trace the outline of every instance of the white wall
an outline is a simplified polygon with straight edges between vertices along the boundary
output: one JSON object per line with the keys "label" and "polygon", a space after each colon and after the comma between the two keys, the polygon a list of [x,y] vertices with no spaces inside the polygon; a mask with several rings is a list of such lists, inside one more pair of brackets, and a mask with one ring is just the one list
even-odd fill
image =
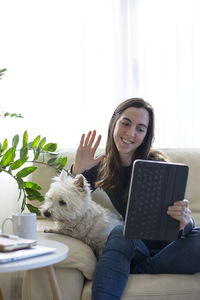
{"label": "white wall", "polygon": [[[17,184],[13,178],[9,175],[4,172],[0,173],[0,225],[2,225],[3,220],[7,217],[11,216],[13,212],[19,212],[20,210],[21,201],[17,201],[19,193],[18,189]],[[10,233],[11,231],[11,222],[8,221],[5,226],[7,227],[5,227]]]}

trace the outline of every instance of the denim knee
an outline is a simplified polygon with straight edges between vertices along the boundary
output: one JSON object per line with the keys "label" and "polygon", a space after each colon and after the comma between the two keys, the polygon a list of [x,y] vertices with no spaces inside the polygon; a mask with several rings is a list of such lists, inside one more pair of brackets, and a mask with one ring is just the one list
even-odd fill
{"label": "denim knee", "polygon": [[159,252],[153,256],[146,259],[135,266],[133,273],[140,274],[161,274],[165,273],[172,274],[191,274],[195,273],[200,272],[200,260],[199,256],[200,250],[200,226],[199,228],[195,228],[183,239],[179,239],[171,243]]}
{"label": "denim knee", "polygon": [[124,225],[116,225],[118,226],[114,227],[110,234],[108,238],[111,236],[114,236],[123,237],[123,235]]}
{"label": "denim knee", "polygon": [[112,253],[118,252],[122,254],[128,258],[128,260],[131,260],[134,256],[137,249],[141,247],[140,246],[141,241],[136,239],[128,239],[124,237],[123,232],[124,226],[122,225],[118,225],[113,229],[108,238],[107,241],[104,251],[105,252],[109,251],[114,252]]}

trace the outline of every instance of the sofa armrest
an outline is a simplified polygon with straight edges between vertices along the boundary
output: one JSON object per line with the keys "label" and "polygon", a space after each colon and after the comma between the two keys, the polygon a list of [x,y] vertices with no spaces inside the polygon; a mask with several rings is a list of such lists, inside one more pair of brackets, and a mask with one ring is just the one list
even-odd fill
{"label": "sofa armrest", "polygon": [[61,262],[56,265],[62,268],[78,269],[88,280],[92,280],[96,266],[97,260],[91,248],[87,245],[81,241],[77,239],[61,234],[51,233],[46,233],[45,234],[44,229],[52,228],[53,226],[53,222],[44,220],[41,220],[43,219],[37,221],[37,238],[40,239],[48,239],[57,241],[67,245],[69,248],[69,254],[67,258]]}

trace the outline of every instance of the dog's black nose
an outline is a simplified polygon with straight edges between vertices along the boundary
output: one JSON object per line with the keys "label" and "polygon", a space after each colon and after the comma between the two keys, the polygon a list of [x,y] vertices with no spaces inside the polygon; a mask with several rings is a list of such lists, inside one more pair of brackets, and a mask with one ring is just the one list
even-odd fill
{"label": "dog's black nose", "polygon": [[43,212],[44,216],[48,218],[51,217],[51,213],[47,210]]}

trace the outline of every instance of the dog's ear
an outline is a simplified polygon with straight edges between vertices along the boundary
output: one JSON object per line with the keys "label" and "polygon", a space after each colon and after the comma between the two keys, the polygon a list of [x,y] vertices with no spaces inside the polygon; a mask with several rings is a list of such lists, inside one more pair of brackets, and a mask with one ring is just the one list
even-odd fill
{"label": "dog's ear", "polygon": [[85,188],[85,183],[83,175],[79,174],[81,175],[77,175],[75,178],[74,182],[77,187],[81,190],[84,190]]}
{"label": "dog's ear", "polygon": [[59,176],[60,180],[63,181],[65,180],[68,175],[67,174],[65,170],[62,170]]}

